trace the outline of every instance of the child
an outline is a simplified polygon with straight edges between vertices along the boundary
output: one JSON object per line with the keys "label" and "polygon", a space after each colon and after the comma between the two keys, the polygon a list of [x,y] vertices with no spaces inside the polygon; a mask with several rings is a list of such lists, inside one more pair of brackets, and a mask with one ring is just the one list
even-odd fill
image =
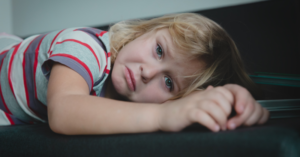
{"label": "child", "polygon": [[[109,33],[91,28],[67,29],[37,36],[32,36],[13,46],[8,46],[1,50],[0,59],[1,63],[0,72],[1,85],[0,96],[0,125],[26,124],[41,122],[49,122],[50,127],[54,132],[68,135],[79,134],[104,134],[127,133],[150,132],[159,130],[166,131],[178,131],[195,122],[203,125],[215,132],[220,130],[233,129],[242,125],[264,124],[267,120],[269,113],[257,103],[246,89],[255,94],[255,85],[245,73],[241,59],[235,44],[225,31],[216,23],[200,15],[188,13],[165,16],[146,21],[128,21],[117,23],[110,28]],[[229,119],[230,114],[234,109],[237,114]],[[229,84],[227,83],[235,83],[240,85]]]}

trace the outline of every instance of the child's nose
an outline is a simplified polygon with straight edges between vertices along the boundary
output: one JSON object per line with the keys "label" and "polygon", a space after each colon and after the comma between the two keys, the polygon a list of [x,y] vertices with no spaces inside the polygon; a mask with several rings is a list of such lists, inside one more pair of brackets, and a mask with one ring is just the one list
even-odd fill
{"label": "child's nose", "polygon": [[159,73],[159,68],[155,66],[151,65],[147,66],[143,65],[145,66],[140,66],[142,81],[145,83],[147,83]]}

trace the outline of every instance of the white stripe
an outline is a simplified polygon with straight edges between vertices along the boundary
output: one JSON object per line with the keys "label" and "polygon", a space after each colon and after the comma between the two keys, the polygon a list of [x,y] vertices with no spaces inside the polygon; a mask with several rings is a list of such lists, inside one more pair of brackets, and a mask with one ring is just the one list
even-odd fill
{"label": "white stripe", "polygon": [[[86,33],[82,31],[76,31],[72,33],[70,33],[63,38],[63,37],[58,40],[60,42],[67,39],[72,39],[80,41],[89,45],[93,50],[97,58],[95,58],[95,61],[98,60],[100,65],[100,71],[96,73],[100,74],[97,76],[95,76],[93,75],[93,81],[94,79],[93,85],[97,80],[97,79],[101,77],[106,64],[106,58],[105,53],[103,49],[91,36]],[[94,67],[89,67],[92,65],[88,64],[92,62],[91,61],[87,61],[82,59],[83,58],[78,58],[82,61],[88,66],[91,71],[96,68]],[[94,56],[92,53],[93,52],[89,52],[92,54],[88,54]],[[92,74],[95,74],[95,73],[92,72]],[[76,56],[76,54],[73,55]],[[82,54],[85,55],[87,54]],[[97,62],[96,64],[98,65]]]}
{"label": "white stripe", "polygon": [[[22,66],[24,56],[24,52],[32,40],[35,39],[36,36],[32,36],[22,42],[18,50],[13,59],[11,70],[11,78],[13,90],[15,92],[15,96],[18,103],[25,113],[34,118],[42,122],[46,122],[37,116],[35,114],[28,106],[26,98],[26,93],[24,85],[23,72],[23,64]],[[10,60],[12,59],[11,57]]]}
{"label": "white stripe", "polygon": [[[47,106],[47,91],[48,81],[44,75],[41,67],[42,65],[49,57],[48,51],[51,43],[54,38],[60,31],[58,31],[54,34],[48,34],[43,40],[40,46],[39,52],[38,55],[38,62],[35,77],[36,77],[35,86],[36,86],[37,98],[42,104],[43,105]],[[56,41],[54,41],[53,44],[54,45]],[[60,35],[56,37],[58,38]]]}
{"label": "white stripe", "polygon": [[[97,85],[93,87],[93,88],[96,93],[96,95],[100,96],[100,94],[104,85],[106,78],[107,80],[108,74],[107,74],[104,72],[105,68],[102,72],[106,74],[105,75],[102,81]],[[109,34],[107,31],[106,33],[101,36],[103,37],[99,36],[99,37],[104,44],[108,52],[107,53],[111,52],[110,51],[109,38]],[[107,70],[111,70],[111,57],[107,57],[107,68],[106,68]],[[105,67],[105,65],[101,66],[104,67]],[[105,59],[104,57],[103,59]]]}
{"label": "white stripe", "polygon": [[[55,46],[56,42],[60,41],[60,38],[67,34],[71,33],[69,32],[74,32],[74,30],[82,28],[83,27],[76,27],[72,28],[68,28],[62,31],[57,37],[51,46],[50,51],[50,52],[54,50],[53,49]],[[52,40],[51,42],[48,44],[51,44]],[[49,58],[49,54],[47,54],[48,56]],[[57,33],[60,32],[59,30]]]}
{"label": "white stripe", "polygon": [[104,44],[108,52],[110,52],[109,36],[109,32],[104,33],[101,37],[100,35],[99,37]]}
{"label": "white stripe", "polygon": [[10,121],[8,120],[4,112],[4,110],[3,112],[0,108],[0,126],[9,125],[11,125]]}
{"label": "white stripe", "polygon": [[[110,51],[109,36],[109,32],[104,33],[101,37],[100,35],[99,37],[104,44],[108,52],[107,53],[111,52]],[[107,65],[107,69],[110,70],[111,62],[111,61],[110,57],[107,58],[108,62]]]}

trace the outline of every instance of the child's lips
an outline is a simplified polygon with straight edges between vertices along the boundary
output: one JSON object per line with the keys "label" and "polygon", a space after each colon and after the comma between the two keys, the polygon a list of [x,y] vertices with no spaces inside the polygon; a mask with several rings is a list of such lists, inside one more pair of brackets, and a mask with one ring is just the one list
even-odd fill
{"label": "child's lips", "polygon": [[126,81],[130,89],[130,90],[135,91],[135,80],[133,72],[127,67],[126,67],[125,71],[125,75]]}

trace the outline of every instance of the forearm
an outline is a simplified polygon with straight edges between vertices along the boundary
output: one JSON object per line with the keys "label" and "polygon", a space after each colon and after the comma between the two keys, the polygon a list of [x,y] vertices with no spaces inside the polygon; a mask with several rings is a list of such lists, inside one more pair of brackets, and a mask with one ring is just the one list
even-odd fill
{"label": "forearm", "polygon": [[126,133],[149,132],[158,130],[157,118],[159,105],[155,104],[145,104],[129,102],[118,101],[110,99],[86,95],[79,95],[71,94],[66,96],[62,96],[48,102],[52,104],[50,104],[48,110],[49,123],[52,130],[58,133],[71,135],[78,134],[107,134]]}

